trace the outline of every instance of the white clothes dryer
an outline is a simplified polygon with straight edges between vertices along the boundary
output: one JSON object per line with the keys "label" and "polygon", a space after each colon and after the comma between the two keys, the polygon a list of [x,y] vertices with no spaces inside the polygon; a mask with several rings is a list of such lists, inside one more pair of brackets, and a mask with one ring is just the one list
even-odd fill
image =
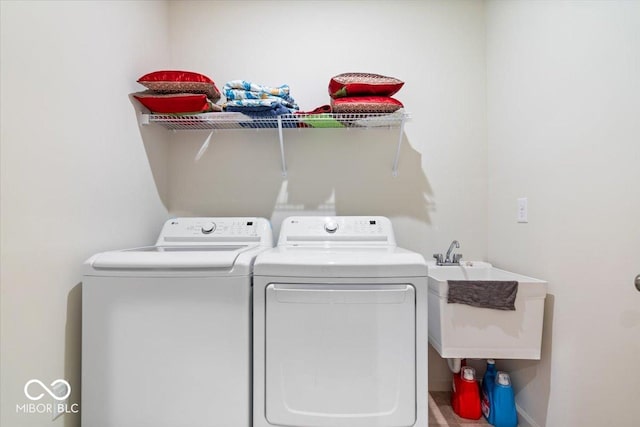
{"label": "white clothes dryer", "polygon": [[427,399],[428,395],[427,269],[423,255],[396,247],[392,225],[386,217],[289,217],[283,222],[277,247],[259,255],[254,266],[254,396],[253,427],[290,426],[323,427],[424,427],[428,425]]}
{"label": "white clothes dryer", "polygon": [[251,301],[252,268],[256,255],[273,246],[270,223],[264,218],[176,218],[166,222],[155,246],[101,253],[93,256],[85,264],[83,284],[82,355],[82,425],[89,427],[172,427],[179,426],[202,427],[249,427],[251,423]]}

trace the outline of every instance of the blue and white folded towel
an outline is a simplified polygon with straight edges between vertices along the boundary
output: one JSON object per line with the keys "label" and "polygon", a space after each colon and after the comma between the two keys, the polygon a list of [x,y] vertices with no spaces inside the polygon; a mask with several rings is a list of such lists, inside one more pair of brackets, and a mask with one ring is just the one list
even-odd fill
{"label": "blue and white folded towel", "polygon": [[[246,99],[226,102],[226,111],[231,112],[239,112],[251,118],[251,120],[239,122],[240,126],[252,128],[273,128],[278,127],[278,122],[272,120],[282,115],[291,114],[291,110],[279,102],[263,99],[258,100]],[[296,128],[298,123],[294,120],[287,120],[282,122],[282,127],[287,128]]]}
{"label": "blue and white folded towel", "polygon": [[[277,87],[270,87],[257,84],[242,80],[233,80],[225,84],[223,88],[223,92],[228,101],[227,105],[231,105],[235,107],[254,107],[260,105],[266,105],[266,102],[273,103],[278,103],[291,110],[295,110],[288,112],[293,112],[299,109],[295,101],[290,95],[290,88],[287,84]],[[265,101],[263,104],[249,101]],[[235,102],[237,101],[248,101],[246,102]]]}
{"label": "blue and white folded towel", "polygon": [[224,86],[224,90],[225,92],[230,89],[237,89],[245,91],[261,93],[280,97],[284,97],[290,95],[290,89],[288,85],[284,85],[277,87],[271,87],[260,85],[250,82],[242,80],[233,80],[228,82]]}
{"label": "blue and white folded towel", "polygon": [[266,115],[274,116],[284,114],[290,114],[291,110],[280,102],[267,99],[260,99],[256,100],[250,99],[241,99],[243,100],[228,101],[226,104],[227,111],[254,113],[263,113]]}

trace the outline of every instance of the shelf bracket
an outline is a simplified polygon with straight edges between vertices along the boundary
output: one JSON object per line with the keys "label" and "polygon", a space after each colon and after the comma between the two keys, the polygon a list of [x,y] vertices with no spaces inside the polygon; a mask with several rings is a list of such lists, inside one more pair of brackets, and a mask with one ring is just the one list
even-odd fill
{"label": "shelf bracket", "polygon": [[283,128],[282,125],[282,117],[278,115],[277,119],[278,127],[279,142],[281,157],[282,176],[286,178],[287,176],[287,169],[284,148]]}
{"label": "shelf bracket", "polygon": [[211,131],[207,137],[196,155],[194,159],[197,163],[207,150],[209,146],[214,131]]}
{"label": "shelf bracket", "polygon": [[401,145],[403,140],[404,127],[405,123],[405,116],[403,115],[400,123],[399,132],[398,142],[396,152],[393,163],[392,174],[395,177],[399,176],[398,175],[398,167],[399,157],[401,149]]}

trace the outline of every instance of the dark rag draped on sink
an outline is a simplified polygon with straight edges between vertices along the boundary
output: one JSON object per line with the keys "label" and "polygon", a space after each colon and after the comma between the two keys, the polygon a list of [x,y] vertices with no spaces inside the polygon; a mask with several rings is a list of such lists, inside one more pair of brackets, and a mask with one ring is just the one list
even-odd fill
{"label": "dark rag draped on sink", "polygon": [[515,310],[515,303],[518,287],[518,281],[484,281],[462,280],[448,280],[448,303],[459,303],[481,308],[485,308],[501,310]]}

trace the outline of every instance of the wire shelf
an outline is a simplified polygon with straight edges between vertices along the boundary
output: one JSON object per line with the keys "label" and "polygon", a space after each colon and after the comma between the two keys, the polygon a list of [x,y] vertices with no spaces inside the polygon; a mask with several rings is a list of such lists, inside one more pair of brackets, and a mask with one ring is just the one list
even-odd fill
{"label": "wire shelf", "polygon": [[306,113],[290,114],[265,118],[257,118],[235,112],[217,112],[192,115],[155,114],[142,114],[142,124],[155,123],[172,130],[202,130],[255,129],[328,128],[366,128],[387,127],[391,128],[398,127],[410,116],[406,112],[384,113],[330,113],[310,114]]}
{"label": "wire shelf", "polygon": [[213,132],[217,130],[242,129],[277,129],[281,156],[282,176],[287,177],[287,169],[284,146],[284,129],[318,128],[362,128],[399,128],[397,147],[393,162],[392,171],[393,176],[397,176],[400,151],[403,138],[404,124],[411,117],[406,112],[400,110],[393,113],[322,113],[316,114],[302,113],[282,115],[274,117],[262,118],[257,118],[236,112],[220,112],[189,115],[161,114],[140,114],[140,124],[147,125],[155,123],[171,130],[209,130],[209,134],[196,156],[197,161],[208,148]]}

